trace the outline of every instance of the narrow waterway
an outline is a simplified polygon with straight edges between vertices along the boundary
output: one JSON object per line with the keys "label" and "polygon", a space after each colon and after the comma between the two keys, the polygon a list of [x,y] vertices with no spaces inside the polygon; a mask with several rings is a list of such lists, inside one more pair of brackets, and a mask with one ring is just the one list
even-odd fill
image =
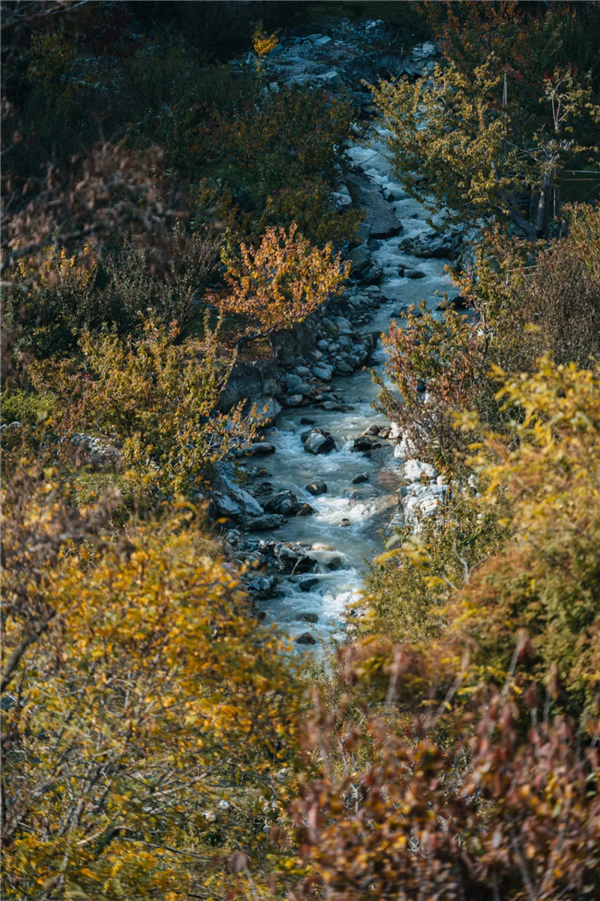
{"label": "narrow waterway", "polygon": [[[291,489],[300,502],[312,505],[315,515],[290,517],[278,531],[261,535],[261,539],[302,543],[318,563],[316,573],[285,575],[278,587],[278,597],[258,602],[268,620],[282,625],[293,638],[310,630],[320,645],[343,631],[347,607],[360,598],[365,563],[384,549],[381,531],[397,513],[405,462],[394,454],[393,444],[387,442],[370,457],[351,450],[353,440],[372,424],[387,426],[391,424],[371,407],[379,389],[366,368],[349,376],[333,378],[330,390],[353,408],[344,412],[328,411],[319,406],[284,409],[264,438],[276,447],[276,453],[259,461],[274,492]],[[429,310],[437,310],[443,291],[456,295],[443,269],[450,260],[411,256],[398,248],[400,240],[433,234],[423,207],[405,194],[402,184],[394,177],[382,131],[374,131],[371,142],[350,147],[348,156],[372,183],[398,197],[391,204],[402,225],[401,234],[380,241],[372,253],[373,262],[384,271],[379,283],[381,306],[364,330],[387,333],[392,317],[402,321],[402,311],[425,298]],[[338,449],[329,454],[314,456],[305,451],[301,436],[312,425],[332,433]],[[325,481],[328,490],[316,498],[305,489],[314,480]],[[374,354],[373,367],[383,372],[384,350],[381,340]],[[401,266],[423,274],[418,278],[403,277],[398,272]],[[434,221],[443,226],[443,213]]]}

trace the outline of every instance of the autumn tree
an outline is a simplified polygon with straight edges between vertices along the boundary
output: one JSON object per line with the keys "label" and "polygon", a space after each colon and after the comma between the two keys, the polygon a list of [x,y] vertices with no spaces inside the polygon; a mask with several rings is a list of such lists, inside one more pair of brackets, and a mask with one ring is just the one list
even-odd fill
{"label": "autumn tree", "polygon": [[343,282],[349,271],[349,264],[342,264],[339,253],[335,255],[330,243],[322,250],[312,246],[298,231],[293,223],[287,232],[284,228],[267,228],[258,247],[254,248],[243,243],[239,248],[239,258],[231,256],[226,259],[228,267],[225,277],[227,292],[222,296],[213,296],[212,300],[222,311],[242,315],[248,324],[238,346],[256,339],[269,336],[276,331],[290,328],[316,310],[330,297],[341,293]]}
{"label": "autumn tree", "polygon": [[564,170],[586,168],[595,160],[599,124],[597,93],[594,88],[598,55],[591,35],[598,29],[598,14],[591,3],[570,7],[550,3],[544,11],[511,1],[485,4],[427,4],[430,22],[445,58],[432,77],[424,76],[411,85],[404,81],[384,82],[374,89],[375,98],[390,131],[389,144],[396,164],[410,190],[423,202],[448,204],[459,217],[470,221],[495,216],[513,221],[529,238],[545,236],[552,218],[557,231],[562,221],[561,209],[568,180]]}
{"label": "autumn tree", "polygon": [[98,337],[86,332],[80,340],[81,360],[75,358],[32,365],[30,376],[37,390],[51,392],[54,399],[50,418],[39,426],[31,438],[39,448],[58,455],[58,460],[70,460],[75,439],[83,442],[84,458],[90,440],[95,437],[114,445],[121,466],[171,497],[200,490],[211,466],[252,435],[252,421],[244,419],[238,408],[225,415],[218,411],[219,399],[234,360],[221,367],[217,359],[217,345],[207,323],[204,341],[193,347],[176,343],[177,328],[166,329],[149,318],[141,337],[124,340],[108,330]]}

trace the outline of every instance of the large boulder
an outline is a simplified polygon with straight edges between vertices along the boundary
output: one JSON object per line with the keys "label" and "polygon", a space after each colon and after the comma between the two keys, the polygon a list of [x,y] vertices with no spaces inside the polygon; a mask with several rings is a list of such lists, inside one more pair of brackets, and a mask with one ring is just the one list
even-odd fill
{"label": "large boulder", "polygon": [[290,516],[295,514],[300,510],[300,505],[296,496],[289,490],[284,490],[274,495],[264,503],[264,510],[268,513],[273,513],[285,516]]}
{"label": "large boulder", "polygon": [[330,432],[319,428],[315,428],[310,430],[304,442],[304,450],[308,453],[315,455],[326,454],[336,450],[336,444],[334,439]]}
{"label": "large boulder", "polygon": [[317,480],[306,485],[306,490],[314,496],[318,496],[323,494],[327,492],[327,484],[323,481]]}

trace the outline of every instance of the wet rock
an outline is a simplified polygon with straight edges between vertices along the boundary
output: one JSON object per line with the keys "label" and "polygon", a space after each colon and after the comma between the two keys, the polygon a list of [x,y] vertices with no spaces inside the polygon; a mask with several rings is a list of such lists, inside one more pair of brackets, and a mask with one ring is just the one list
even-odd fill
{"label": "wet rock", "polygon": [[314,508],[308,503],[302,503],[297,513],[298,516],[304,516],[313,515],[315,512]]}
{"label": "wet rock", "polygon": [[353,334],[353,328],[350,322],[344,317],[338,316],[335,321],[338,330],[344,334]]}
{"label": "wet rock", "polygon": [[374,449],[382,446],[380,441],[378,441],[376,437],[372,435],[364,435],[364,434],[357,437],[354,441],[351,450],[354,452],[358,452],[369,453]]}
{"label": "wet rock", "polygon": [[380,281],[383,275],[383,271],[379,266],[371,265],[361,274],[360,281],[361,285],[373,285]]}
{"label": "wet rock", "polygon": [[323,494],[327,492],[327,484],[322,481],[315,481],[310,483],[305,486],[307,491],[314,496],[318,496]]}
{"label": "wet rock", "polygon": [[298,644],[307,645],[316,645],[316,640],[311,633],[307,632],[297,637],[294,641]]}
{"label": "wet rock", "polygon": [[234,500],[241,508],[242,512],[247,515],[254,516],[260,516],[265,512],[263,508],[253,496],[244,489],[234,483],[221,473],[220,478],[222,484],[230,498]]}
{"label": "wet rock", "polygon": [[275,398],[271,396],[261,396],[255,402],[259,425],[266,426],[272,424],[281,411],[281,406]]}
{"label": "wet rock", "polygon": [[314,376],[319,379],[323,381],[330,381],[332,377],[333,371],[331,367],[327,365],[320,365],[314,367],[313,372]]}
{"label": "wet rock", "polygon": [[252,444],[246,449],[245,454],[248,456],[263,456],[275,453],[276,449],[274,445],[268,442],[257,442]]}
{"label": "wet rock", "polygon": [[310,431],[304,443],[304,450],[312,455],[326,454],[336,450],[336,446],[334,438],[328,431],[318,428]]}
{"label": "wet rock", "polygon": [[229,496],[220,492],[214,492],[213,496],[218,515],[230,518],[237,518],[241,516],[243,512],[241,505],[235,500]]}
{"label": "wet rock", "polygon": [[312,426],[315,424],[315,420],[308,417],[302,417],[300,420],[300,424],[303,425],[307,425]]}
{"label": "wet rock", "polygon": [[339,375],[351,375],[354,370],[353,366],[343,360],[341,360],[336,363],[334,372]]}
{"label": "wet rock", "polygon": [[388,238],[400,234],[403,228],[402,224],[393,211],[388,207],[384,206],[377,210],[369,229],[369,238],[382,239]]}
{"label": "wet rock", "polygon": [[438,236],[435,235],[431,236],[420,236],[412,238],[407,238],[402,241],[399,246],[400,250],[411,255],[423,258],[449,258],[453,256],[457,246],[457,239],[452,235],[444,235]]}
{"label": "wet rock", "polygon": [[349,404],[341,403],[334,401],[325,401],[322,406],[323,409],[329,412],[350,412],[354,410],[353,406]]}
{"label": "wet rock", "polygon": [[318,623],[319,618],[317,614],[310,612],[304,612],[299,615],[298,620],[304,622],[311,623],[309,624],[314,624]]}
{"label": "wet rock", "polygon": [[326,564],[327,569],[331,571],[335,571],[340,570],[343,566],[343,557],[336,554],[329,559]]}
{"label": "wet rock", "polygon": [[296,496],[289,489],[276,494],[264,503],[264,510],[268,513],[273,513],[285,516],[290,516],[295,514],[300,510],[300,505]]}
{"label": "wet rock", "polygon": [[298,588],[303,592],[310,592],[319,585],[320,580],[317,578],[310,578],[306,579],[299,583]]}
{"label": "wet rock", "polygon": [[359,474],[352,480],[352,484],[360,484],[368,481],[369,479],[369,474],[367,473],[361,473],[363,474]]}
{"label": "wet rock", "polygon": [[347,527],[351,526],[351,521],[348,519],[344,518],[341,522],[341,526],[343,527]]}
{"label": "wet rock", "polygon": [[406,278],[415,280],[416,279],[421,279],[426,277],[426,273],[419,270],[410,269],[400,266],[399,271],[400,276]]}
{"label": "wet rock", "polygon": [[293,407],[300,406],[304,399],[304,394],[294,394],[282,398],[283,404],[287,407]]}
{"label": "wet rock", "polygon": [[266,514],[260,517],[250,517],[242,519],[242,525],[246,531],[252,532],[261,531],[265,531],[281,527],[287,521],[284,515]]}
{"label": "wet rock", "polygon": [[291,392],[295,392],[297,388],[301,385],[302,379],[299,375],[291,373],[286,376],[286,384],[287,390]]}
{"label": "wet rock", "polygon": [[351,266],[351,275],[361,275],[371,264],[371,254],[369,250],[365,245],[361,245],[350,252],[348,256]]}
{"label": "wet rock", "polygon": [[300,555],[294,550],[285,545],[282,545],[276,549],[275,555],[278,565],[279,571],[286,573],[292,573],[300,560]]}

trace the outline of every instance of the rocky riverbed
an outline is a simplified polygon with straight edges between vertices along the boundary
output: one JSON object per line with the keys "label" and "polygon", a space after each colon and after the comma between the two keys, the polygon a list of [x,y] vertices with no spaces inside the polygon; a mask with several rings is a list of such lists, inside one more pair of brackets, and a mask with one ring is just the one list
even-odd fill
{"label": "rocky riverbed", "polygon": [[[248,455],[222,466],[220,488],[215,494],[216,513],[230,524],[224,535],[228,555],[249,568],[244,578],[262,616],[283,626],[299,646],[319,648],[344,631],[360,598],[365,562],[380,553],[393,526],[436,513],[448,489],[433,467],[412,458],[399,429],[372,409],[378,390],[370,371],[383,371],[385,353],[379,336],[388,331],[391,318],[401,323],[409,307],[423,300],[438,317],[442,291],[454,299],[458,293],[444,272],[465,250],[462,232],[445,226],[446,212],[440,211],[429,225],[426,210],[408,195],[393,173],[383,130],[375,120],[367,127],[366,136],[347,149],[349,170],[331,200],[340,207],[357,201],[366,211],[357,243],[347,251],[353,269],[346,295],[313,315],[301,335],[281,345],[277,368],[269,370],[268,391],[263,376],[257,401],[269,423]],[[414,47],[406,57],[386,53],[383,22],[341,26],[338,35],[320,34],[287,38],[268,63],[272,91],[280,82],[309,81],[332,89],[351,89],[359,110],[371,104],[361,79],[405,73],[414,76],[432,69],[437,52],[431,43]],[[378,37],[379,50],[364,53],[364,37]]]}

